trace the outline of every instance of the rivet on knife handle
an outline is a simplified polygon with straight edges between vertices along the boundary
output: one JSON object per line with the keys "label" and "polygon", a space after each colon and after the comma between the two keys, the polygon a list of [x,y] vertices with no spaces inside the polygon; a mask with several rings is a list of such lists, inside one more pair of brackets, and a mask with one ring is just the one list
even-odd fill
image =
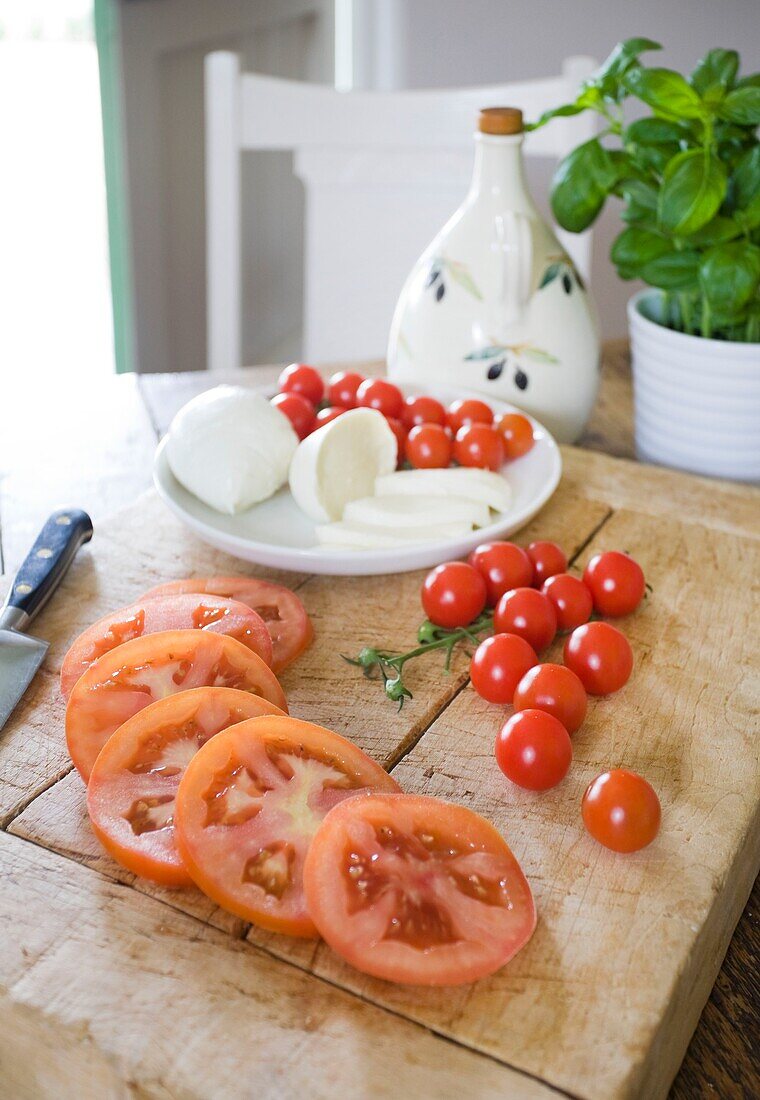
{"label": "rivet on knife handle", "polygon": [[15,609],[16,615],[0,614],[1,621],[13,617],[13,625],[18,629],[24,629],[51,596],[68,569],[79,547],[91,539],[93,532],[92,521],[87,513],[79,509],[63,509],[53,513],[46,522],[30,551],[19,569],[7,596],[4,611]]}

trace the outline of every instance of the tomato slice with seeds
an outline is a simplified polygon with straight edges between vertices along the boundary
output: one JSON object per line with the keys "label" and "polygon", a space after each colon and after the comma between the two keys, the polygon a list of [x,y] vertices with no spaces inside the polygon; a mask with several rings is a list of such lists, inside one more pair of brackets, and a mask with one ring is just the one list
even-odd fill
{"label": "tomato slice with seeds", "polygon": [[382,793],[352,797],[330,812],[314,838],[303,872],[308,909],[321,935],[337,953],[359,970],[390,981],[426,985],[454,985],[474,981],[502,967],[527,943],[535,927],[536,917],[531,891],[518,863],[501,835],[483,818],[464,807],[422,796]]}
{"label": "tomato slice with seeds", "polygon": [[100,751],[113,733],[127,720],[157,700],[195,687],[212,686],[237,688],[261,696],[287,713],[285,696],[272,670],[254,653],[240,642],[225,635],[195,630],[178,630],[150,634],[126,642],[97,659],[76,683],[70,694],[66,712],[66,736],[70,757],[86,782]]}
{"label": "tomato slice with seeds", "polygon": [[313,639],[313,627],[302,603],[296,594],[286,587],[260,579],[237,576],[215,576],[206,578],[192,578],[165,583],[150,590],[142,598],[152,598],[159,595],[196,592],[213,594],[242,602],[256,611],[264,621],[271,636],[273,647],[272,669],[276,672],[280,672],[294,661],[309,645]]}
{"label": "tomato slice with seeds", "polygon": [[126,722],[109,738],[97,758],[88,782],[87,805],[93,830],[111,856],[135,874],[169,886],[188,885],[192,883],[176,847],[173,824],[176,793],[189,761],[209,739],[235,723],[268,714],[282,714],[278,707],[258,696],[233,688],[204,687],[187,690],[152,703]]}
{"label": "tomato slice with seeds", "polygon": [[313,837],[328,811],[351,795],[368,788],[398,791],[398,786],[383,768],[345,738],[313,724],[286,717],[262,717],[235,725],[210,740],[190,762],[180,785],[176,803],[175,826],[179,851],[193,880],[215,902],[239,916],[271,930],[297,936],[316,936],[316,929],[307,910],[303,890],[303,865]]}
{"label": "tomato slice with seeds", "polygon": [[61,671],[61,691],[66,700],[77,680],[96,659],[127,640],[156,632],[179,629],[201,629],[234,637],[256,653],[271,667],[272,661],[272,641],[265,622],[251,607],[238,601],[210,594],[178,594],[157,598],[150,598],[108,614],[93,624],[76,639],[65,656]]}

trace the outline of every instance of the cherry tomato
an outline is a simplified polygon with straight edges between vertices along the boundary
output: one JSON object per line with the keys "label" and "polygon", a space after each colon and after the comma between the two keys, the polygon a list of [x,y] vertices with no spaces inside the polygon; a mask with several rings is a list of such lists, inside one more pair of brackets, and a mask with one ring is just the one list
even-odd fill
{"label": "cherry tomato", "polygon": [[500,415],[496,421],[495,425],[501,434],[504,442],[506,460],[510,461],[523,456],[534,446],[533,428],[531,422],[524,416],[520,414],[507,412]]}
{"label": "cherry tomato", "polygon": [[412,466],[419,469],[446,468],[450,464],[452,452],[452,441],[445,428],[437,424],[423,424],[412,427],[408,435],[405,446],[406,457]]}
{"label": "cherry tomato", "polygon": [[177,846],[192,880],[218,905],[269,930],[297,936],[315,936],[317,931],[304,902],[303,863],[313,838],[327,812],[354,793],[372,788],[398,792],[397,783],[374,761],[351,742],[327,729],[285,716],[266,716],[239,723],[216,735],[199,750],[188,765],[177,794],[175,820]]}
{"label": "cherry tomato", "polygon": [[388,418],[400,418],[403,410],[403,397],[399,389],[392,383],[384,379],[366,379],[358,388],[356,399],[357,406],[375,409],[381,412]]}
{"label": "cherry tomato", "polygon": [[464,807],[417,795],[372,793],[347,799],[328,814],[314,838],[304,868],[304,886],[309,912],[325,941],[355,968],[383,979],[420,985],[451,985],[471,982],[498,970],[526,944],[535,928],[536,916],[529,885],[504,839],[487,821]]}
{"label": "cherry tomato", "polygon": [[514,713],[500,731],[496,739],[495,754],[498,765],[506,777],[520,787],[535,791],[544,791],[557,785],[567,775],[572,759],[572,745],[568,732],[559,720],[549,713],[535,709],[527,709]]}
{"label": "cherry tomato", "polygon": [[173,823],[177,789],[188,763],[203,744],[223,729],[250,718],[283,713],[273,704],[247,692],[224,687],[201,687],[178,693],[152,703],[119,727],[100,752],[90,775],[87,790],[87,804],[93,830],[105,848],[120,864],[136,874],[166,885],[175,886],[193,884],[176,848]]}
{"label": "cherry tomato", "polygon": [[527,552],[533,564],[534,570],[533,585],[540,588],[547,579],[555,574],[567,572],[568,563],[567,557],[561,547],[556,543],[548,541],[535,541],[528,545]]}
{"label": "cherry tomato", "polygon": [[587,788],[582,801],[582,815],[585,826],[591,836],[604,846],[614,851],[626,853],[640,850],[652,842],[659,831],[661,816],[660,802],[653,788],[644,778],[633,772],[622,769],[614,769],[597,777]]}
{"label": "cherry tomato", "polygon": [[548,663],[534,666],[522,678],[516,688],[513,701],[515,711],[535,709],[547,712],[559,720],[570,735],[581,726],[587,712],[587,694],[578,676],[566,666]]}
{"label": "cherry tomato", "polygon": [[589,621],[593,608],[593,603],[590,591],[583,581],[569,573],[559,573],[550,577],[545,581],[541,590],[552,602],[556,610],[558,631],[563,632],[570,631]]}
{"label": "cherry tomato", "polygon": [[522,587],[506,592],[501,598],[495,609],[494,616],[494,628],[497,633],[515,634],[525,639],[535,651],[539,652],[551,644],[556,634],[557,625],[556,612],[552,603],[546,596],[532,588]]}
{"label": "cherry tomato", "polygon": [[407,431],[401,420],[393,417],[386,417],[387,423],[394,433],[397,444],[397,466],[401,465],[405,455]]}
{"label": "cherry tomato", "polygon": [[320,374],[314,367],[304,364],[294,363],[284,369],[279,378],[278,383],[279,391],[283,393],[298,393],[305,397],[313,406],[317,406],[321,401],[324,395],[324,382]]}
{"label": "cherry tomato", "polygon": [[586,567],[583,578],[591,592],[595,609],[600,614],[612,617],[624,616],[634,611],[642,600],[645,590],[645,579],[643,571],[636,561],[624,553],[614,550],[594,555]]}
{"label": "cherry tomato", "polygon": [[318,411],[316,415],[316,427],[321,427],[329,423],[347,411],[348,409],[342,406],[328,406]]}
{"label": "cherry tomato", "polygon": [[316,425],[316,418],[314,406],[302,395],[298,393],[279,393],[271,400],[271,404],[282,412],[290,421],[298,437],[302,440],[312,432]]}
{"label": "cherry tomato", "polygon": [[504,461],[504,449],[501,435],[492,427],[482,423],[470,423],[457,430],[454,446],[454,457],[461,466],[488,469],[495,471],[500,469]]}
{"label": "cherry tomato", "polygon": [[327,397],[331,405],[344,407],[349,409],[356,407],[356,400],[358,388],[365,380],[363,376],[357,373],[348,371],[340,371],[330,377],[328,383]]}
{"label": "cherry tomato", "polygon": [[568,638],[564,648],[564,661],[567,667],[576,673],[589,694],[605,695],[620,689],[629,679],[633,665],[633,657],[630,645],[624,635],[614,627],[604,622],[591,622],[576,628]]}
{"label": "cherry tomato", "polygon": [[486,601],[486,584],[481,574],[469,564],[459,561],[440,564],[428,574],[424,582],[421,595],[423,609],[428,619],[436,625],[446,628],[457,628],[469,625],[483,611]]}
{"label": "cherry tomato", "polygon": [[408,431],[413,427],[424,424],[434,424],[445,426],[447,421],[445,408],[440,402],[430,396],[416,396],[406,398],[402,415],[402,420]]}
{"label": "cherry tomato", "polygon": [[144,599],[170,594],[185,593],[208,593],[233,599],[253,609],[265,623],[271,638],[273,650],[271,666],[277,674],[294,661],[310,645],[314,635],[312,624],[299,597],[288,588],[271,582],[249,577],[233,576],[214,576],[202,578],[189,578],[165,583],[152,589],[144,595]]}
{"label": "cherry tomato", "polygon": [[485,640],[478,646],[471,661],[470,675],[473,688],[483,698],[489,702],[507,704],[512,703],[516,687],[530,668],[537,664],[538,660],[535,652],[526,640],[514,634],[494,634]]}
{"label": "cherry tomato", "polygon": [[490,426],[493,422],[493,412],[489,405],[478,399],[462,399],[454,401],[450,406],[447,413],[449,425],[455,434],[464,425],[477,422]]}
{"label": "cherry tomato", "polygon": [[515,588],[532,585],[533,573],[533,565],[525,550],[513,543],[505,541],[496,541],[479,545],[471,552],[468,559],[469,563],[479,570],[485,578],[487,587],[487,601],[489,606],[494,606],[505,592]]}

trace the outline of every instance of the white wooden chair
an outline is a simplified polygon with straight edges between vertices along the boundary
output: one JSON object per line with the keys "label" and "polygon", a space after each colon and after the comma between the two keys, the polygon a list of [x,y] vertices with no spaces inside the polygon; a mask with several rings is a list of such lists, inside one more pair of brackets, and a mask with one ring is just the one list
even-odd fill
{"label": "white wooden chair", "polygon": [[[292,150],[295,171],[305,186],[304,306],[302,356],[307,362],[375,358],[384,354],[393,308],[405,278],[414,261],[462,199],[472,168],[472,136],[479,107],[504,104],[520,106],[528,119],[575,96],[579,84],[597,65],[586,57],[568,58],[559,76],[520,83],[448,90],[384,92],[338,92],[331,88],[242,73],[236,53],[214,52],[205,57],[207,302],[208,368],[216,372],[241,366],[241,216],[240,155],[245,150]],[[555,120],[552,125],[528,136],[525,149],[528,156],[560,157],[593,135],[596,123],[590,113]],[[563,239],[580,270],[588,277],[590,261],[590,235]]]}

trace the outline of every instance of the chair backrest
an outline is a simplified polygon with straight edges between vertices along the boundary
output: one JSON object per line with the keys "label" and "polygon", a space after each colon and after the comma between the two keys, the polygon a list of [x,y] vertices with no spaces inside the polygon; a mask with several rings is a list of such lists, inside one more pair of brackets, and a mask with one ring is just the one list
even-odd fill
{"label": "chair backrest", "polygon": [[[240,72],[238,55],[218,51],[205,57],[207,295],[208,367],[215,371],[241,366],[241,220],[240,153],[245,150],[292,150],[295,170],[306,191],[303,357],[317,361],[382,357],[394,306],[410,267],[462,199],[472,168],[472,130],[479,107],[505,103],[521,107],[528,119],[574,96],[580,83],[597,65],[586,57],[570,57],[557,77],[488,87],[402,92],[338,92],[330,88]],[[556,120],[551,126],[527,136],[527,156],[559,157],[594,134],[595,120],[588,113]],[[581,270],[588,276],[591,238],[586,234],[563,241]]]}

